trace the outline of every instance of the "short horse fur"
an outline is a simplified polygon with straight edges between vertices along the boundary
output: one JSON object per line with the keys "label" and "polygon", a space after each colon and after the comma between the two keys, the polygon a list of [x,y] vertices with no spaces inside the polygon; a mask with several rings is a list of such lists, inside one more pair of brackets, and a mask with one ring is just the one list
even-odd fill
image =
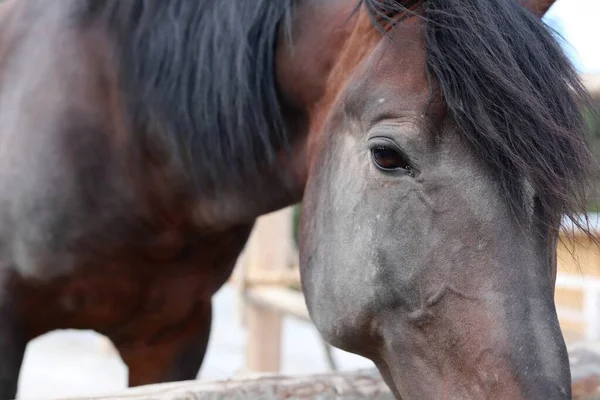
{"label": "short horse fur", "polygon": [[553,301],[557,234],[562,217],[576,218],[584,209],[587,153],[580,110],[587,97],[574,70],[540,18],[553,1],[479,0],[326,0],[12,0],[4,4],[0,16],[0,355],[0,400],[15,398],[24,348],[31,339],[55,329],[94,329],[112,340],[128,367],[130,386],[195,378],[205,355],[212,317],[211,296],[226,282],[258,216],[304,200],[300,242],[302,282],[312,320],[329,343],[372,359],[398,399],[555,399],[571,397],[569,364]]}

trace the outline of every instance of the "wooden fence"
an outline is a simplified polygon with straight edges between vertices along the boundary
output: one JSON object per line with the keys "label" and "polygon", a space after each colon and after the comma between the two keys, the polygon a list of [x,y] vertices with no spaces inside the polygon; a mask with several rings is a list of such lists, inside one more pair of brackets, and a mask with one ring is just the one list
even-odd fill
{"label": "wooden fence", "polygon": [[[137,400],[215,400],[219,399],[236,400],[277,400],[281,399],[296,400],[318,399],[323,400],[394,400],[394,398],[376,370],[366,370],[353,372],[292,377],[264,376],[252,378],[241,378],[222,381],[189,381],[150,385],[129,389],[111,396],[92,398],[86,397],[85,400],[114,400],[120,399]],[[83,398],[70,400],[84,400]]]}
{"label": "wooden fence", "polygon": [[[92,398],[88,397],[70,400],[114,400],[118,399],[141,400],[262,400],[277,400],[281,399],[294,400],[393,400],[394,398],[377,371],[372,370],[300,376],[296,377],[262,376],[241,378],[219,381],[191,381],[157,384],[128,389],[113,395]],[[571,366],[573,400],[600,400],[600,354],[596,351],[583,347],[570,351],[570,368]]]}
{"label": "wooden fence", "polygon": [[[556,282],[555,301],[562,330],[568,342],[587,341],[595,341],[600,339],[600,246],[592,239],[583,233],[576,230],[568,236],[562,234],[558,249],[558,273]],[[596,240],[600,239],[600,214],[589,214],[590,226],[596,233]]]}

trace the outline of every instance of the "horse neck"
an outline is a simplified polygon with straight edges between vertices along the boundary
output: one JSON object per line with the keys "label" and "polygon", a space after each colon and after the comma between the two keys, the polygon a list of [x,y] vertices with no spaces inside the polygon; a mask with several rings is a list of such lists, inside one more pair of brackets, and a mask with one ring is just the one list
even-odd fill
{"label": "horse neck", "polygon": [[329,69],[323,79],[320,95],[317,101],[311,103],[309,112],[310,118],[307,143],[307,169],[310,170],[312,162],[311,156],[318,153],[317,146],[322,142],[321,137],[325,130],[325,125],[340,95],[346,88],[348,82],[356,72],[358,67],[362,62],[373,50],[381,38],[381,34],[374,26],[371,18],[364,9],[360,9],[352,16],[352,22],[342,36],[336,46],[335,59],[329,65]]}
{"label": "horse neck", "polygon": [[324,2],[317,0],[298,0],[290,26],[282,23],[279,44],[276,57],[278,80],[284,100],[291,106],[306,112],[312,108],[324,95],[329,76],[356,24],[357,19],[353,12],[356,4],[343,0],[336,0]]}
{"label": "horse neck", "polygon": [[276,56],[276,73],[289,132],[294,142],[290,154],[282,154],[299,183],[303,189],[307,179],[308,163],[308,148],[309,132],[327,94],[332,74],[339,63],[340,59],[347,50],[347,43],[354,33],[359,16],[355,11],[356,3],[345,0],[332,0],[325,2],[321,0],[297,0],[291,24],[282,23]]}

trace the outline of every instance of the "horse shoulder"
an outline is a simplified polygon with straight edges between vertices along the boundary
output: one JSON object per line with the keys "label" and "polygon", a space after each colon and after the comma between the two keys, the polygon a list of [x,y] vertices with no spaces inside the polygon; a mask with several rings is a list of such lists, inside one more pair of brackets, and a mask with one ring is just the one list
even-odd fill
{"label": "horse shoulder", "polygon": [[[123,220],[120,214],[127,207],[131,192],[123,178],[123,170],[118,158],[118,141],[115,137],[115,113],[111,103],[111,77],[103,65],[102,43],[98,36],[79,31],[66,21],[69,12],[54,2],[55,9],[45,8],[36,2],[23,2],[11,17],[11,30],[3,33],[11,40],[0,60],[0,171],[0,220],[4,222],[0,230],[0,250],[13,266],[26,275],[54,274],[72,267],[77,258],[72,247],[97,235],[97,241],[115,234],[117,229],[122,230]],[[26,8],[38,6],[37,14]]]}

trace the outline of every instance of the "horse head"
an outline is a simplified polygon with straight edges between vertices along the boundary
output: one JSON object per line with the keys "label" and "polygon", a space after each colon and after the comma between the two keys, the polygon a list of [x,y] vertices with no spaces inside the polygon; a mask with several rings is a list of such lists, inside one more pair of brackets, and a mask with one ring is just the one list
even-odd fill
{"label": "horse head", "polygon": [[463,0],[387,1],[365,0],[349,20],[347,30],[319,101],[312,106],[308,147],[308,182],[305,190],[301,231],[301,276],[309,310],[318,329],[331,344],[372,359],[398,398],[409,399],[439,398],[569,398],[570,389],[569,363],[553,300],[558,230],[564,215],[574,218],[583,210],[586,152],[579,108],[586,95],[574,70],[539,17],[551,2],[528,2],[529,9],[512,0]]}

